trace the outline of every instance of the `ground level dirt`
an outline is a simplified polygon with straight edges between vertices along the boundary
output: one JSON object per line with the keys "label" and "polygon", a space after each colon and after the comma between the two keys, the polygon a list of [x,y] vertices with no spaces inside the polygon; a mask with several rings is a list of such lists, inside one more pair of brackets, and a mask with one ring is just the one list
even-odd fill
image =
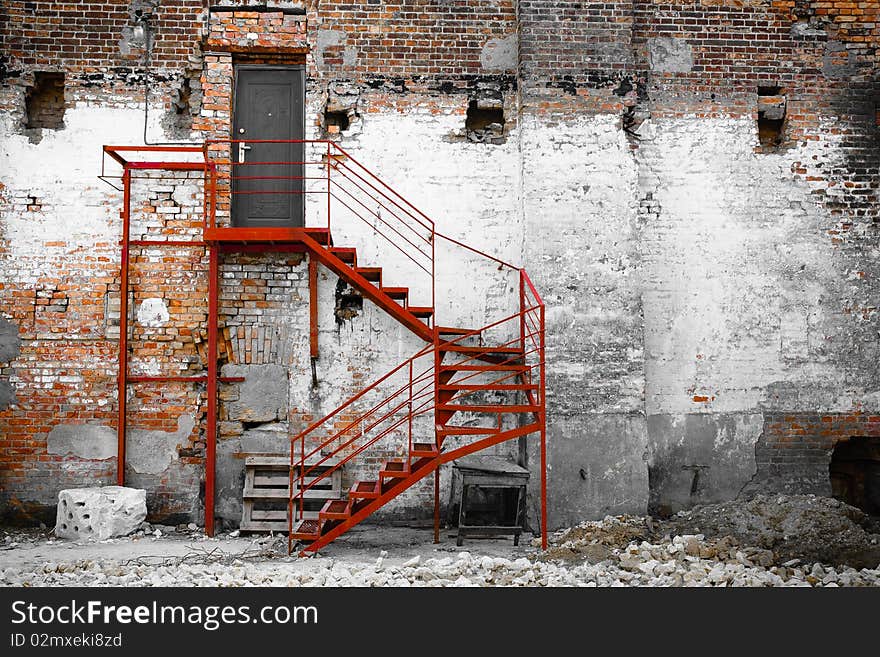
{"label": "ground level dirt", "polygon": [[857,510],[830,499],[811,496],[773,496],[696,508],[665,520],[634,516],[608,517],[554,533],[549,551],[541,553],[538,538],[513,546],[511,538],[469,539],[462,548],[455,546],[455,530],[443,531],[440,544],[433,544],[429,529],[360,525],[314,558],[288,557],[284,536],[239,536],[235,533],[207,539],[197,528],[145,528],[132,536],[85,544],[56,540],[48,530],[0,531],[0,586],[601,586],[880,586],[880,538],[872,521]]}
{"label": "ground level dirt", "polygon": [[701,551],[693,556],[714,557],[719,551],[741,547],[756,553],[763,552],[761,563],[780,565],[796,560],[802,563],[819,563],[857,568],[876,568],[880,562],[880,523],[862,512],[835,499],[808,495],[773,495],[696,507],[665,519],[636,516],[609,517],[600,522],[587,522],[557,534],[550,549],[541,557],[548,560],[559,559],[570,561],[585,560],[595,563],[612,557],[615,550],[622,550],[635,541],[664,542],[676,536],[695,536],[702,544]]}

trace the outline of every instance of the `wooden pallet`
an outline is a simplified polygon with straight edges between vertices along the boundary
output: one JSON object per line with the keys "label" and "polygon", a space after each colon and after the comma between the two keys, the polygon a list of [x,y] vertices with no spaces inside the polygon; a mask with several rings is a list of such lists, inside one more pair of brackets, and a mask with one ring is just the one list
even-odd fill
{"label": "wooden pallet", "polygon": [[[289,496],[290,459],[286,456],[250,456],[245,459],[245,480],[242,498],[242,518],[239,530],[246,532],[275,532],[286,533],[288,529],[287,507]],[[340,468],[305,491],[303,519],[317,519],[320,510],[328,500],[342,498],[342,468]],[[302,484],[306,486],[337,463],[338,459],[329,459],[309,472]],[[300,491],[299,468],[294,468],[294,495]],[[314,465],[320,458],[316,457],[307,463],[307,467]]]}

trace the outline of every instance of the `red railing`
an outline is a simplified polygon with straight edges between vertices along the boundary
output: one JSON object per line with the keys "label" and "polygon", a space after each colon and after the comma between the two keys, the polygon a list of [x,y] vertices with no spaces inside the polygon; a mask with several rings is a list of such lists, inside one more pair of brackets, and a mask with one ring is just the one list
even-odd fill
{"label": "red railing", "polygon": [[[389,252],[401,255],[407,266],[391,272],[391,277],[406,281],[408,287],[424,300],[415,304],[434,307],[435,301],[435,225],[431,220],[335,142],[328,140],[210,140],[205,143],[204,154],[212,166],[208,184],[214,202],[209,203],[208,228],[231,225],[232,207],[238,198],[251,197],[270,203],[274,197],[301,197],[305,226],[339,228],[349,241],[361,237],[363,244],[374,244],[377,237]],[[264,145],[286,147],[301,151],[301,159],[279,160],[248,159],[242,147],[258,148]]]}
{"label": "red railing", "polygon": [[[521,279],[521,309],[514,314],[480,328],[469,331],[448,340],[439,340],[439,331],[435,329],[435,341],[419,351],[298,434],[291,440],[290,496],[288,517],[291,531],[295,516],[302,519],[307,492],[328,478],[346,463],[370,449],[382,439],[396,434],[407,437],[406,464],[410,467],[415,421],[433,412],[434,425],[423,423],[421,428],[439,448],[434,431],[441,424],[436,415],[439,404],[441,354],[469,339],[479,338],[491,329],[506,329],[511,338],[504,342],[482,345],[478,351],[463,354],[456,366],[480,363],[484,359],[498,353],[497,349],[520,346],[521,351],[495,359],[490,364],[499,367],[497,377],[477,383],[476,378],[490,374],[493,370],[477,369],[456,378],[453,383],[468,386],[445,403],[460,402],[470,396],[506,385],[516,390],[516,380],[535,386],[523,388],[530,404],[539,409],[536,413],[541,435],[542,485],[542,536],[546,537],[546,499],[544,475],[546,464],[546,439],[544,333],[544,304],[524,270],[519,270]],[[511,364],[522,365],[521,370],[506,371],[499,368]],[[501,433],[502,412],[498,412],[498,429]],[[390,393],[379,392],[388,386],[392,389]]]}
{"label": "red railing", "polygon": [[[302,519],[306,493],[354,458],[388,436],[405,432],[408,439],[408,454],[411,450],[415,421],[433,409],[434,399],[432,362],[429,357],[432,347],[428,345],[408,359],[353,396],[326,416],[315,422],[291,440],[290,503],[290,521],[296,513]],[[381,391],[382,384],[394,390],[389,394]],[[313,438],[307,448],[307,438]],[[297,483],[298,492],[294,492]]]}

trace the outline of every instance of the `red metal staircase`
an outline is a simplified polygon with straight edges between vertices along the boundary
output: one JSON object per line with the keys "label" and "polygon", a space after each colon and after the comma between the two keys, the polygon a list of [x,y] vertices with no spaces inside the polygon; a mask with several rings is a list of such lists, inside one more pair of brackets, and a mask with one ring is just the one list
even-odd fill
{"label": "red metal staircase", "polygon": [[[164,243],[203,246],[210,256],[208,355],[208,405],[206,476],[206,531],[212,532],[216,425],[218,260],[222,253],[302,250],[427,343],[423,348],[294,437],[291,444],[291,480],[288,513],[290,549],[297,540],[304,544],[302,554],[316,552],[433,472],[434,478],[435,540],[438,532],[439,466],[462,456],[531,434],[540,438],[541,470],[541,534],[546,548],[546,423],[544,345],[545,305],[525,271],[437,232],[432,221],[332,141],[309,141],[304,163],[237,162],[230,160],[236,141],[208,141],[201,147],[105,147],[105,152],[123,166],[123,254],[142,243],[129,240],[132,172],[145,169],[204,173],[204,228],[202,241]],[[437,325],[435,314],[435,248],[440,240],[489,260],[497,269],[518,279],[519,299],[510,300],[517,311],[477,329]],[[245,175],[248,165],[299,165],[303,173],[287,193],[326,196],[326,226],[250,228],[232,226],[228,215],[237,177],[251,181],[257,177]],[[356,458],[372,462],[391,451],[399,457],[384,460],[370,477],[354,482],[344,499],[329,500],[316,518],[304,518],[303,505],[309,491]],[[401,274],[399,262],[390,276],[377,263],[362,261],[356,248],[336,245],[331,230],[330,215],[349,221],[345,232],[355,225],[402,254],[410,270]],[[201,155],[202,161],[130,162],[131,153]],[[120,392],[125,386],[125,343],[120,339]],[[120,404],[120,455],[124,447],[125,405]],[[126,286],[127,259],[123,256],[123,290]],[[294,487],[293,472],[300,478]]]}
{"label": "red metal staircase", "polygon": [[[303,479],[311,475],[310,467],[300,468],[300,464],[318,458],[312,468],[336,460],[336,464],[306,483],[301,481],[290,501],[290,541],[306,542],[303,553],[317,551],[431,473],[436,473],[442,464],[483,449],[530,434],[541,435],[543,466],[545,440],[543,306],[526,273],[520,272],[528,301],[520,312],[478,330],[434,328],[431,343],[294,438],[291,463]],[[345,499],[328,501],[316,519],[300,519],[305,492],[344,465],[390,436],[407,442],[401,458],[384,461],[373,479],[355,481]],[[470,344],[489,330],[514,326],[521,329],[520,335],[507,342],[492,345]],[[358,413],[352,411],[369,392],[385,387],[395,380],[403,385],[391,385],[391,392]],[[488,394],[504,398],[489,401],[474,398]],[[465,416],[471,421],[467,424],[457,423],[455,419]],[[416,426],[426,416],[430,422]]]}

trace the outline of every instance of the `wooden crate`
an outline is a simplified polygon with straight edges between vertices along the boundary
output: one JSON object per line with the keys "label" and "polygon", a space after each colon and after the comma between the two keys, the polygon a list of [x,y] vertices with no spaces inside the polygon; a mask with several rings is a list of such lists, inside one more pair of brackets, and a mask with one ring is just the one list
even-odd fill
{"label": "wooden crate", "polygon": [[[246,532],[275,532],[286,533],[288,529],[287,507],[289,496],[290,459],[286,456],[248,456],[245,461],[245,482],[242,497],[242,518],[239,530]],[[317,519],[320,510],[328,500],[342,498],[342,468],[340,468],[305,491],[303,519]],[[336,459],[329,459],[312,470],[302,484],[306,486],[337,463]],[[294,467],[294,495],[300,490],[299,467]],[[314,465],[321,459],[317,457],[306,463],[307,467]]]}

